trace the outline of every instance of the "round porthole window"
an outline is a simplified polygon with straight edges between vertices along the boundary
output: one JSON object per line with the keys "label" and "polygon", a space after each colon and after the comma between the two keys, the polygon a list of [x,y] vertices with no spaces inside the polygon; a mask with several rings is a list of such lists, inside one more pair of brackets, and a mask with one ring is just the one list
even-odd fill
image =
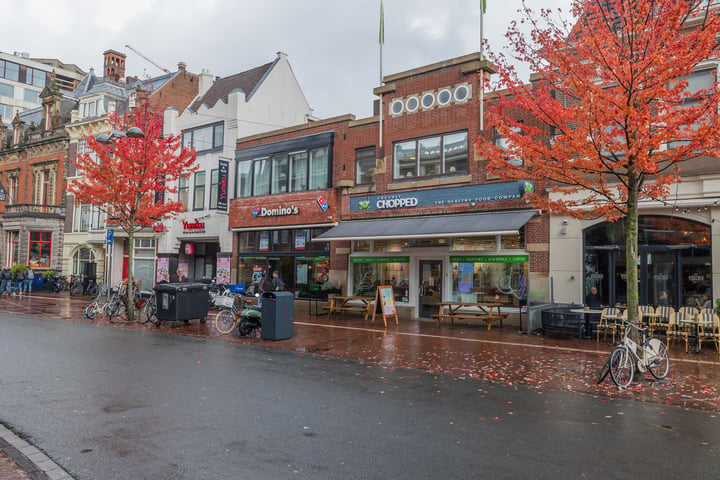
{"label": "round porthole window", "polygon": [[422,107],[426,109],[430,108],[434,105],[435,101],[435,98],[433,93],[427,93],[422,96],[421,102],[422,106]]}
{"label": "round porthole window", "polygon": [[404,106],[402,100],[395,100],[391,102],[390,107],[391,114],[396,115],[400,115],[403,111]]}
{"label": "round porthole window", "polygon": [[444,89],[439,92],[437,96],[437,100],[440,105],[446,105],[449,103],[452,98],[452,95],[449,89]]}
{"label": "round porthole window", "polygon": [[456,102],[462,102],[468,99],[469,95],[469,88],[465,85],[460,85],[455,89],[454,96]]}
{"label": "round porthole window", "polygon": [[418,98],[413,96],[414,97],[409,97],[406,101],[406,109],[410,112],[414,112],[418,109],[419,105],[419,103]]}

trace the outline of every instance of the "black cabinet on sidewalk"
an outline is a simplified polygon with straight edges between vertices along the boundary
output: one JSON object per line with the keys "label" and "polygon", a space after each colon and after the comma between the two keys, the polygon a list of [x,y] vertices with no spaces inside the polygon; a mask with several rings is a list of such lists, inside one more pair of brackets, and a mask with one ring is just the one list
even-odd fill
{"label": "black cabinet on sidewalk", "polygon": [[207,284],[197,283],[168,283],[166,284],[160,284],[155,287],[156,295],[156,300],[157,316],[159,320],[174,321],[187,321],[191,319],[200,319],[203,323],[208,314],[208,309],[209,297]]}

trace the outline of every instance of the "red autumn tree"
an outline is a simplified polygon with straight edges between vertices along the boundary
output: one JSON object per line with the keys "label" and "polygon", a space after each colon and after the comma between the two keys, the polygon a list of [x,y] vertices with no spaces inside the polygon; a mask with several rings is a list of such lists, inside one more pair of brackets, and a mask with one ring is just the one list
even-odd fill
{"label": "red autumn tree", "polygon": [[[181,136],[163,136],[163,121],[161,115],[152,111],[147,102],[143,100],[128,119],[115,113],[108,115],[108,125],[114,125],[110,142],[102,143],[93,135],[83,135],[83,141],[94,154],[86,153],[75,157],[72,162],[82,173],[82,178],[72,183],[68,189],[75,194],[75,202],[94,205],[107,214],[108,224],[116,225],[128,235],[129,255],[127,270],[128,285],[133,285],[134,233],[162,219],[171,217],[186,210],[181,202],[171,200],[166,193],[176,193],[177,189],[170,183],[190,174],[197,168],[195,150],[191,148],[181,148]],[[116,134],[129,131],[133,127],[139,128],[144,135],[140,139]],[[130,300],[128,304],[128,320],[134,318],[133,304]]]}
{"label": "red autumn tree", "polygon": [[[487,104],[487,126],[508,140],[505,149],[495,145],[488,135],[477,141],[478,153],[488,158],[488,170],[506,179],[531,179],[539,188],[529,197],[534,206],[551,213],[583,218],[603,217],[610,221],[625,221],[627,266],[638,264],[638,202],[643,199],[663,199],[668,197],[671,183],[679,182],[680,163],[704,156],[717,157],[720,138],[720,123],[717,119],[720,91],[715,84],[714,69],[708,86],[687,81],[692,74],[704,68],[708,59],[717,58],[720,33],[720,11],[708,1],[648,0],[573,0],[571,13],[577,21],[571,24],[547,9],[536,15],[522,0],[521,21],[513,22],[507,34],[512,61],[526,63],[534,74],[530,84],[520,82],[508,56],[499,53],[490,56],[498,71],[498,99]],[[638,288],[637,270],[627,267],[627,300],[631,320],[637,320]],[[530,33],[521,31],[529,25]]]}

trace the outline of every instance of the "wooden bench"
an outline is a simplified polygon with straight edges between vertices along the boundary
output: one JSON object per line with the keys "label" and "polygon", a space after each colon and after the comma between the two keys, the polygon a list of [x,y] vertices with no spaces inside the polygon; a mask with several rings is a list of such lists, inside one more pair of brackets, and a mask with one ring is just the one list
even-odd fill
{"label": "wooden bench", "polygon": [[369,297],[339,296],[333,296],[328,298],[329,304],[326,308],[328,312],[328,320],[334,312],[354,312],[363,314],[365,322],[371,312],[374,299]]}
{"label": "wooden bench", "polygon": [[454,326],[454,320],[478,320],[485,321],[490,332],[493,322],[498,321],[501,327],[503,326],[503,320],[510,315],[501,313],[500,304],[482,304],[459,302],[441,302],[439,305],[439,313],[431,316],[437,320],[437,326],[439,327],[442,320],[446,319],[450,319],[451,325]]}

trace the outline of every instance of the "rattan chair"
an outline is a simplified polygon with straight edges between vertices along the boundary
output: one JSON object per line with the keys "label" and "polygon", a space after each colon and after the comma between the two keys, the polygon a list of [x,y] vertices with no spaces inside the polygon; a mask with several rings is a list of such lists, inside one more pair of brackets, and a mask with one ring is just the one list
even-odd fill
{"label": "rattan chair", "polygon": [[656,307],[655,312],[657,316],[650,319],[649,323],[650,331],[650,335],[654,336],[658,333],[666,334],[671,317],[674,323],[675,309],[670,306],[663,305]]}
{"label": "rattan chair", "polygon": [[615,334],[617,330],[617,319],[608,317],[616,317],[620,316],[620,311],[618,308],[610,307],[606,307],[602,309],[599,322],[596,327],[597,337],[597,342],[599,342],[600,334],[602,331],[604,340],[607,338],[608,331],[612,333],[613,344],[615,341]]}
{"label": "rattan chair", "polygon": [[706,311],[698,315],[697,319],[698,323],[698,347],[701,348],[703,342],[710,342],[715,345],[720,355],[720,350],[718,347],[720,340],[720,317],[710,309],[705,309]]}

